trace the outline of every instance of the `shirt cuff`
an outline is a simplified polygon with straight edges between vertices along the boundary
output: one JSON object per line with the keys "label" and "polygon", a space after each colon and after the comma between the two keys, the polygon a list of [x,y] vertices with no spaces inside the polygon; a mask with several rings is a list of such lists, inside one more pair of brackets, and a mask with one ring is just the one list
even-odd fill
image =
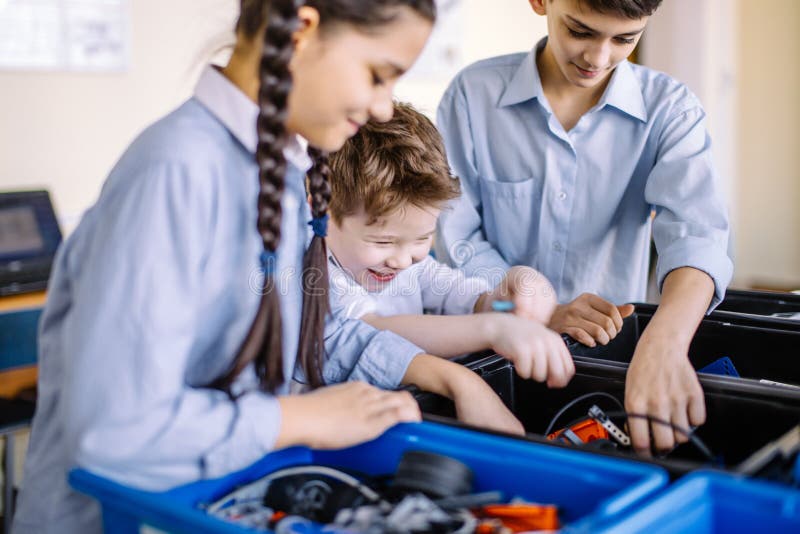
{"label": "shirt cuff", "polygon": [[399,387],[413,358],[425,351],[404,338],[390,331],[380,331],[375,335],[362,354],[357,367],[356,379],[361,379],[383,389],[394,389]]}
{"label": "shirt cuff", "polygon": [[724,298],[727,287],[731,280],[733,272],[733,263],[719,243],[709,239],[696,237],[686,237],[673,243],[663,251],[659,251],[657,270],[657,276],[659,291],[663,290],[663,284],[667,275],[674,270],[683,267],[691,267],[704,272],[712,278],[715,286],[715,294],[708,309],[707,314],[714,310]]}

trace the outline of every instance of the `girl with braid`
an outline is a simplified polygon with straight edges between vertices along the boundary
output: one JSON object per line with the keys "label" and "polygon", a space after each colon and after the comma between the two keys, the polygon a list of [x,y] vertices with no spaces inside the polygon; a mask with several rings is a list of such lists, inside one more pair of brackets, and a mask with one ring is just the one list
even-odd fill
{"label": "girl with braid", "polygon": [[[389,120],[392,112],[391,92],[397,78],[411,66],[427,39],[435,17],[434,0],[242,0],[233,56],[225,69],[206,68],[191,99],[144,131],[125,152],[108,177],[99,198],[58,253],[40,328],[38,402],[13,531],[17,534],[32,532],[88,533],[102,530],[99,506],[68,487],[68,469],[79,465],[129,486],[155,491],[207,477],[219,477],[248,465],[271,450],[292,445],[337,448],[372,439],[397,422],[419,420],[419,409],[408,393],[383,391],[409,383],[454,397],[450,367],[401,338],[355,320],[333,320],[330,334],[324,339],[327,305],[325,233],[328,190],[324,153],[339,149],[368,119]],[[496,401],[494,411],[483,409],[475,418],[505,419],[506,429],[521,431],[513,417]],[[288,385],[294,377],[317,389],[302,395],[290,395]],[[313,203],[313,218],[306,201],[306,175]],[[309,248],[309,219],[316,234]]]}

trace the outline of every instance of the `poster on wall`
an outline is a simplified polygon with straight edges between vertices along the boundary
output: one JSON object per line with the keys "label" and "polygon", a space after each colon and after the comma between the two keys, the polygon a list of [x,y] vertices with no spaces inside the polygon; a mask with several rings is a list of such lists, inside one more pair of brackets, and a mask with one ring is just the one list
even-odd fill
{"label": "poster on wall", "polygon": [[86,71],[99,72],[118,72],[127,69],[129,53],[129,29],[128,0],[0,0],[0,70]]}

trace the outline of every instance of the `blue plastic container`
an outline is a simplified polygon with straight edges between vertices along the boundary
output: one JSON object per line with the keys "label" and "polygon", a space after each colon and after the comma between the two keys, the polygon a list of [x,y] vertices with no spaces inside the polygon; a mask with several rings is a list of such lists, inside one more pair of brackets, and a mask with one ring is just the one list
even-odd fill
{"label": "blue plastic container", "polygon": [[800,532],[800,490],[716,472],[697,472],[684,478],[650,502],[615,524],[606,526],[598,531],[608,534],[645,532],[649,534],[690,532],[695,533],[738,533],[767,532],[771,533]]}
{"label": "blue plastic container", "polygon": [[200,481],[160,493],[146,492],[129,488],[80,469],[73,470],[68,478],[74,488],[97,499],[102,506],[105,531],[112,533],[139,533],[139,525],[147,525],[170,532],[216,532],[239,533],[252,531],[207,515],[200,507],[223,496],[235,488],[286,466],[311,463],[356,470],[370,475],[393,474],[405,450],[422,450],[453,457],[470,466],[474,473],[475,491],[501,490],[507,498],[517,496],[540,503],[556,504],[561,507],[560,519],[570,531],[593,532],[666,485],[668,477],[661,468],[646,464],[532,443],[517,439],[433,423],[399,424],[374,441],[343,450],[325,451],[296,447],[269,454],[248,468],[219,479]]}

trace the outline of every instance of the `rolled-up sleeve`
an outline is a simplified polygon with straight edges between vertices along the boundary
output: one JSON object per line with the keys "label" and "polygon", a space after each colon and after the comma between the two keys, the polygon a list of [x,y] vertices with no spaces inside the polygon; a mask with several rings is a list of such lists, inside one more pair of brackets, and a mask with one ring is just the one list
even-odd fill
{"label": "rolled-up sleeve", "polygon": [[706,130],[703,111],[698,105],[676,114],[667,121],[660,137],[657,160],[650,174],[645,191],[646,201],[655,207],[656,214],[653,223],[653,236],[658,252],[657,278],[660,289],[669,272],[682,267],[692,267],[708,274],[714,281],[715,293],[708,311],[712,310],[721,302],[732,276],[733,264],[728,255],[729,224],[727,210],[717,182],[710,149],[711,142]]}
{"label": "rolled-up sleeve", "polygon": [[325,347],[328,357],[323,369],[324,381],[329,384],[357,380],[364,381],[384,389],[393,389],[399,386],[412,359],[425,351],[391,331],[381,331],[359,320],[349,319],[335,311],[326,323],[325,332]]}
{"label": "rolled-up sleeve", "polygon": [[470,121],[464,95],[460,88],[459,79],[456,79],[444,94],[437,111],[437,124],[445,143],[446,153],[454,175],[460,179],[461,193],[460,197],[451,202],[441,214],[437,226],[435,252],[437,259],[455,267],[463,269],[468,276],[507,270],[510,266],[501,255],[485,238],[481,211],[479,175],[474,160],[474,152]]}

